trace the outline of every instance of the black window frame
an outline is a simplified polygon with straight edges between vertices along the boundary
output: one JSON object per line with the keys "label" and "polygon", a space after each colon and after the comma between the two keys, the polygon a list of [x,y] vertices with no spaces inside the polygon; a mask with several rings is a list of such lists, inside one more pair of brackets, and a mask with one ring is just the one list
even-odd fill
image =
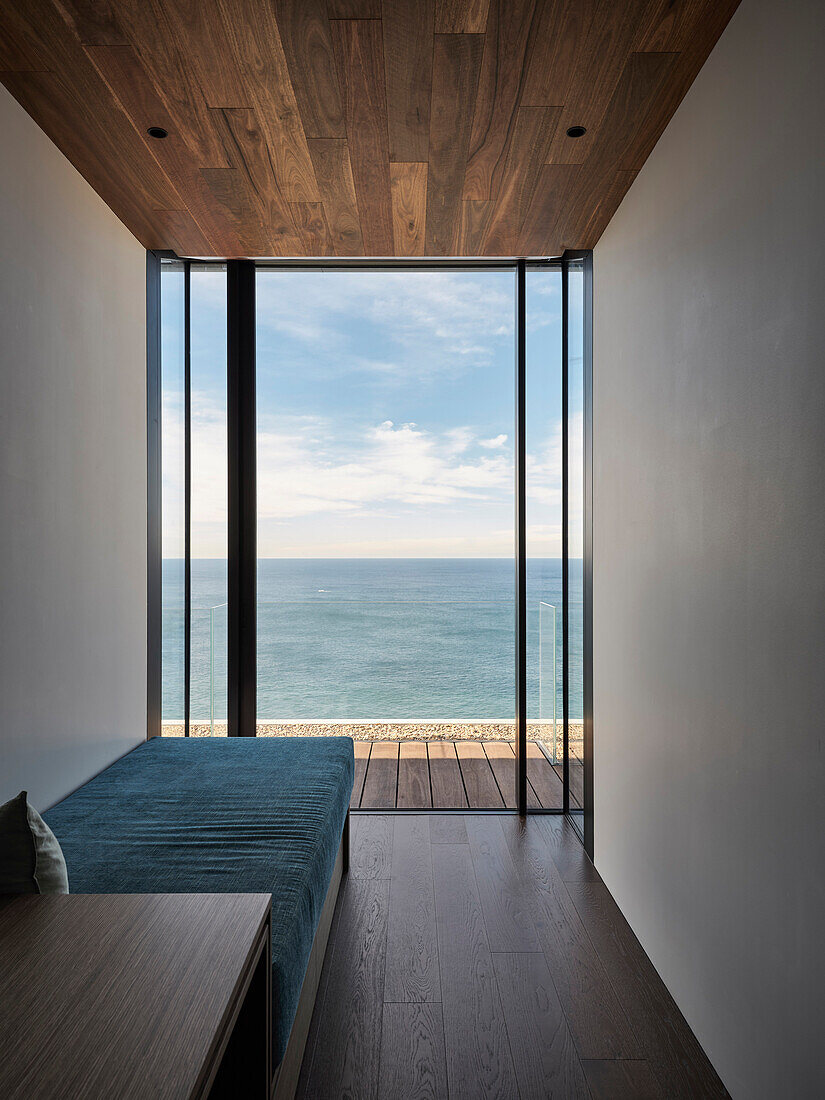
{"label": "black window frame", "polygon": [[[503,270],[515,273],[516,484],[515,488],[516,788],[516,814],[565,814],[581,833],[588,853],[593,853],[592,557],[592,252],[567,250],[561,257],[542,259],[294,259],[192,260],[167,252],[147,252],[147,738],[161,734],[161,575],[162,563],[161,524],[162,441],[161,422],[161,265],[164,259],[182,263],[185,275],[185,443],[184,684],[185,734],[190,733],[189,684],[191,633],[190,509],[191,500],[190,265],[226,267],[227,276],[228,583],[228,732],[231,737],[256,735],[256,554],[255,285],[257,270]],[[563,778],[563,809],[530,809],[527,805],[526,550],[526,272],[560,269],[562,277],[562,384]],[[570,813],[569,789],[568,484],[568,272],[573,263],[582,270],[584,289],[583,428],[584,529],[583,558],[583,709],[584,814]],[[583,817],[583,831],[576,817]]]}

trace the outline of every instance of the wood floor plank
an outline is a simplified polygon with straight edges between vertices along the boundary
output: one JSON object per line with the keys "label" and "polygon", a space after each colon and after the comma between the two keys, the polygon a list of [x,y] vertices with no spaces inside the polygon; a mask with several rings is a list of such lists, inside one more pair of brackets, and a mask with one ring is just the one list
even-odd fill
{"label": "wood floor plank", "polygon": [[674,1001],[603,882],[598,877],[595,881],[567,882],[567,889],[582,923],[611,978],[619,1000],[633,1024],[641,1046],[641,1057],[646,1059],[657,1078],[665,1096],[678,1100],[698,1097],[725,1098],[728,1094]]}
{"label": "wood floor plank", "polygon": [[350,873],[342,884],[341,910],[336,929],[336,940],[323,1003],[320,1009],[319,1036],[305,1080],[303,1095],[307,1100],[330,1100],[343,1096],[358,1100],[377,1097],[378,1089],[390,881],[354,879]]}
{"label": "wood floor plank", "polygon": [[352,795],[350,802],[350,808],[359,808],[367,769],[372,742],[354,741],[355,775]]}
{"label": "wood floor plank", "polygon": [[396,805],[400,808],[429,808],[432,804],[430,785],[427,749],[426,742],[400,742],[399,754],[397,798]]}
{"label": "wood floor plank", "polygon": [[647,1061],[633,1060],[586,1060],[583,1065],[592,1100],[664,1100],[665,1096]]}
{"label": "wood floor plank", "polygon": [[543,833],[536,826],[543,818],[522,819],[504,816],[498,819],[508,843],[513,862],[521,877],[532,918],[575,1043],[581,1058],[641,1058],[641,1048],[631,1029],[626,1015],[617,998],[601,960],[588,935],[549,852]]}
{"label": "wood floor plank", "polygon": [[583,763],[571,757],[569,765],[570,807],[583,808],[583,800],[584,796],[583,791],[584,774]]}
{"label": "wood floor plank", "polygon": [[436,904],[439,959],[442,984],[442,1001],[447,1063],[447,1075],[450,1100],[481,1100],[488,1097],[498,1100],[517,1100],[518,1088],[503,1019],[502,1009],[486,934],[470,851],[467,845],[432,845]]}
{"label": "wood floor plank", "polygon": [[544,833],[549,852],[563,881],[567,882],[599,880],[599,875],[585,851],[578,834],[570,822],[560,815],[546,815],[537,820],[537,828]]}
{"label": "wood floor plank", "polygon": [[452,742],[432,742],[427,745],[432,794],[432,803],[434,808],[458,809],[466,807],[468,804],[455,747]]}
{"label": "wood floor plank", "polygon": [[383,1019],[380,1074],[378,1096],[382,1100],[440,1100],[447,1096],[446,1056],[441,1004],[386,1003],[383,1008]]}
{"label": "wood floor plank", "polygon": [[430,816],[430,839],[432,844],[439,843],[468,843],[466,828],[463,816],[456,814],[435,814]]}
{"label": "wood floor plank", "polygon": [[438,961],[434,889],[430,837],[430,818],[424,815],[396,815],[393,820],[393,841],[391,871],[390,913],[384,998],[385,1002],[440,1002],[441,994]]}
{"label": "wood floor plank", "polygon": [[456,750],[469,806],[473,808],[504,808],[504,803],[481,742],[461,741],[456,743]]}
{"label": "wood floor plank", "polygon": [[352,839],[350,875],[356,878],[387,879],[391,878],[391,869],[393,838],[393,817],[387,814],[367,813],[360,813],[353,818],[357,832],[357,838]]}
{"label": "wood floor plank", "polygon": [[372,809],[390,809],[396,806],[399,742],[373,741],[360,807]]}
{"label": "wood floor plank", "polygon": [[[728,1097],[705,1055],[600,879],[584,881],[572,858],[572,826],[557,817],[532,817],[523,822],[513,815],[356,813],[352,819],[352,862],[336,907],[297,1095],[302,1100],[422,1096],[432,1098],[590,1097],[594,1100],[648,1097],[689,1100]],[[502,936],[503,914],[486,921],[495,875],[501,879],[500,889],[526,901],[543,952],[491,952],[488,925]],[[490,835],[490,822],[498,825],[521,883],[514,891],[501,871],[490,874],[491,853],[478,849]],[[436,1002],[390,1001],[395,996],[437,996],[430,979],[434,972],[441,977],[442,1016]],[[638,1042],[623,1042],[624,1027],[617,1016],[630,1020]],[[590,1055],[582,1063],[590,1093],[576,1064],[584,1049]],[[629,1055],[592,1056],[599,1047]],[[556,860],[575,880],[562,883]],[[432,883],[427,887],[427,856],[432,861]]]}
{"label": "wood floor plank", "polygon": [[[332,969],[336,943],[338,939],[337,931],[342,913],[346,908],[345,900],[346,896],[342,882],[332,919],[327,949],[323,960],[317,993],[303,1058],[296,1094],[296,1100],[308,1100],[309,1096],[306,1090],[313,1061],[315,1048],[319,1041],[325,1043],[325,1037],[321,1030],[324,1003]],[[352,817],[351,822],[351,835],[350,842],[354,852],[359,817]]]}
{"label": "wood floor plank", "polygon": [[490,815],[468,815],[466,821],[469,843],[489,946],[492,952],[523,952],[540,951],[541,947],[531,916],[524,886],[511,858],[499,817]]}
{"label": "wood floor plank", "polygon": [[527,765],[528,779],[536,794],[542,807],[546,809],[563,809],[563,784],[538,745],[533,741],[528,741],[527,750]]}
{"label": "wood floor plank", "polygon": [[494,953],[493,958],[499,991],[516,1072],[521,1100],[591,1100],[583,1070],[544,956],[540,953]]}

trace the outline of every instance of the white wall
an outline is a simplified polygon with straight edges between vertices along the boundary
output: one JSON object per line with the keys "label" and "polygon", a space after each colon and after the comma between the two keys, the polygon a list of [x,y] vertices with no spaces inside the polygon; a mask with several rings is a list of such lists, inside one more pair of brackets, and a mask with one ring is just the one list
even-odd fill
{"label": "white wall", "polygon": [[745,0],[597,246],[594,258],[594,592],[595,854],[598,867],[735,1099],[825,1096],[825,632],[825,5],[820,0]]}
{"label": "white wall", "polygon": [[33,805],[45,809],[145,737],[146,625],[145,251],[4,88],[0,87],[0,239],[4,251],[0,272],[0,803],[27,787]]}

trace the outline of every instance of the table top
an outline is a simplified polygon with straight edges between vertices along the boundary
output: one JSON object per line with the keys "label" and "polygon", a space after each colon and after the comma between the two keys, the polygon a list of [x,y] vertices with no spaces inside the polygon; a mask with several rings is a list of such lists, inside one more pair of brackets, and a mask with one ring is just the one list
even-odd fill
{"label": "table top", "polygon": [[271,908],[269,894],[209,894],[0,896],[0,1033],[4,1055],[0,1059],[0,1096],[7,1098],[117,1097],[121,1100],[199,1096],[247,976]]}

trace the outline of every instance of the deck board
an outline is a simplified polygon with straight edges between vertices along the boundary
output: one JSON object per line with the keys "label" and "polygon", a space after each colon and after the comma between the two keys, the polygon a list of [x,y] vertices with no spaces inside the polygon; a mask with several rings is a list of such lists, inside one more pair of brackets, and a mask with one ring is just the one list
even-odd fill
{"label": "deck board", "polygon": [[430,742],[427,747],[431,781],[432,799],[433,806],[439,808],[464,808],[468,805],[454,744],[450,742]]}
{"label": "deck board", "polygon": [[[512,743],[505,741],[355,741],[355,782],[350,806],[355,809],[515,809],[515,755]],[[552,765],[536,742],[528,741],[528,808],[562,809],[561,769]]]}
{"label": "deck board", "polygon": [[400,743],[399,751],[397,808],[428,808],[432,807],[427,748],[426,743],[411,741]]}
{"label": "deck board", "polygon": [[355,763],[355,777],[350,804],[351,808],[358,808],[361,802],[361,798],[365,780],[371,746],[371,742],[354,741]]}
{"label": "deck board", "polygon": [[399,742],[375,741],[372,745],[361,801],[361,808],[382,809],[396,808],[397,803],[397,787]]}
{"label": "deck board", "polygon": [[463,741],[455,744],[470,808],[504,808],[504,803],[489,762],[481,742]]}
{"label": "deck board", "polygon": [[563,784],[553,767],[536,742],[529,740],[527,748],[527,768],[528,780],[535,790],[542,807],[549,809],[561,809],[563,802]]}

